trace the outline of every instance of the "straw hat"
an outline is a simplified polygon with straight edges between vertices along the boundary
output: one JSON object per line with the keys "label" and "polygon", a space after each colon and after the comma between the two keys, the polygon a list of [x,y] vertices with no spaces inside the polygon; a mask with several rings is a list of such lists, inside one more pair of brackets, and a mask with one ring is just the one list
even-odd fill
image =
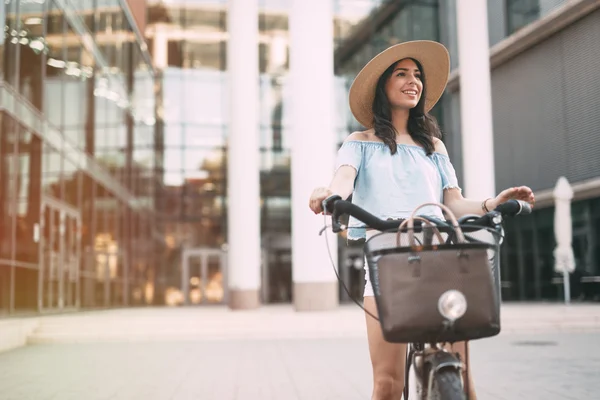
{"label": "straw hat", "polygon": [[448,51],[443,45],[437,42],[424,40],[418,40],[401,43],[390,47],[379,54],[366,64],[356,77],[349,91],[349,98],[350,108],[355,118],[366,128],[371,128],[373,124],[373,118],[372,105],[374,100],[376,85],[381,75],[389,67],[402,59],[413,58],[421,63],[425,79],[425,90],[426,94],[425,105],[425,111],[428,112],[437,102],[445,90],[449,75],[450,67],[450,60]]}

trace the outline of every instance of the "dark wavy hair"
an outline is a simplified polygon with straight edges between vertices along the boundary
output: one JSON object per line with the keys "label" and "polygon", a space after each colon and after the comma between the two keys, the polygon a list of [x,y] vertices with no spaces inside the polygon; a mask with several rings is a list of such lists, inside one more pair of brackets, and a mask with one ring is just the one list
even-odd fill
{"label": "dark wavy hair", "polygon": [[[438,123],[434,117],[425,112],[426,86],[426,77],[421,64],[416,59],[409,58],[414,61],[421,73],[421,80],[423,83],[423,90],[418,104],[410,110],[407,126],[408,132],[414,141],[425,149],[427,155],[433,154],[435,148],[433,138],[437,138],[441,139],[442,135]],[[376,135],[389,147],[392,154],[397,153],[397,147],[396,138],[397,132],[392,124],[391,117],[391,109],[389,101],[385,92],[385,85],[392,74],[396,65],[402,60],[391,65],[380,77],[376,87],[375,96],[372,107],[374,122],[373,126]]]}

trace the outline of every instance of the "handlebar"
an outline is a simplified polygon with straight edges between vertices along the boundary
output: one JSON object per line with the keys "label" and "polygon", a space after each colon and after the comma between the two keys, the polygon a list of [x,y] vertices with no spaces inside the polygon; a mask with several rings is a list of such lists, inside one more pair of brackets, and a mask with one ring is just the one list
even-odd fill
{"label": "handlebar", "polygon": [[[397,230],[402,222],[402,220],[383,220],[377,217],[351,202],[342,200],[339,195],[333,195],[323,201],[323,210],[332,214],[332,231],[336,233],[343,231],[348,228],[338,221],[342,215],[347,214],[352,216],[366,224],[371,228],[381,231]],[[483,227],[498,228],[502,223],[503,217],[511,217],[521,214],[526,215],[532,212],[530,204],[524,201],[512,199],[499,205],[493,210],[479,217],[470,216],[459,219],[459,223],[463,232],[470,232],[478,230]],[[434,222],[440,231],[449,231],[454,230],[449,222],[429,217],[424,217]],[[415,229],[420,228],[421,224],[420,221],[415,221]]]}

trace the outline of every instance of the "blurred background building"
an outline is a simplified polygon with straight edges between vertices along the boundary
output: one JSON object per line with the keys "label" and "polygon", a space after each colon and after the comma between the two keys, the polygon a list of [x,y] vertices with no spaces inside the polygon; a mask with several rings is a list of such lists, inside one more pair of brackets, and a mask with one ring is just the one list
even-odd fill
{"label": "blurred background building", "polygon": [[[7,0],[1,12],[5,27],[0,47],[0,313],[50,312],[69,309],[152,304],[219,304],[227,302],[227,236],[234,225],[227,218],[229,107],[227,48],[232,32],[227,26],[228,0]],[[600,244],[600,143],[598,139],[600,82],[593,73],[600,68],[600,0],[488,0],[496,189],[525,184],[536,190],[537,206],[533,215],[509,222],[502,267],[504,300],[560,300],[560,285],[553,270],[553,211],[551,191],[559,176],[566,175],[575,190],[573,244],[578,263],[574,296],[594,299]],[[258,0],[260,203],[261,303],[289,303],[293,301],[291,155],[290,25],[293,0]],[[450,155],[462,181],[458,48],[455,0],[331,0],[335,110],[332,133],[339,145],[350,132],[360,129],[347,107],[347,91],[355,75],[371,57],[392,44],[415,39],[439,40],[450,49],[453,69],[446,93],[432,112],[441,124]],[[361,297],[363,282],[361,243],[347,246],[341,237],[338,248],[339,272],[354,296]],[[344,291],[339,289],[339,300],[350,301]],[[325,258],[321,269],[332,269]]]}
{"label": "blurred background building", "polygon": [[116,0],[56,1],[31,0],[21,1],[9,0],[2,4],[3,33],[0,45],[1,136],[0,140],[0,311],[21,313],[95,307],[144,304],[153,296],[151,283],[159,269],[164,237],[156,223],[156,191],[160,185],[161,141],[156,121],[156,76],[143,34],[144,25],[137,22],[132,10],[141,11],[144,20],[145,9],[128,8],[127,3]]}

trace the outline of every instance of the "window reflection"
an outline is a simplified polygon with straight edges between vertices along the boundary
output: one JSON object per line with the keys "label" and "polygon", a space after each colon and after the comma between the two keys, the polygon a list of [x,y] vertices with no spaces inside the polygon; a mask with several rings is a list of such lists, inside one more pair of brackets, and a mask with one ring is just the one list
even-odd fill
{"label": "window reflection", "polygon": [[3,66],[2,70],[5,82],[14,85],[18,77],[18,58],[17,53],[19,45],[19,28],[20,24],[17,18],[17,0],[6,0],[4,5],[5,9],[5,27],[6,31],[3,48],[4,52],[3,59]]}
{"label": "window reflection", "polygon": [[24,129],[20,129],[19,134],[19,141],[17,145],[18,156],[17,159],[18,171],[16,175],[17,201],[16,213],[17,225],[16,258],[20,261],[33,263],[37,263],[38,259],[38,254],[35,229],[40,217],[40,210],[41,200],[39,188],[41,181],[41,165],[42,159],[41,144],[41,140],[30,132]]}
{"label": "window reflection", "polygon": [[48,9],[47,14],[46,40],[48,44],[48,53],[46,56],[46,62],[44,84],[44,113],[49,122],[57,127],[62,127],[65,101],[64,87],[62,84],[65,68],[67,67],[66,52],[66,41],[65,37],[67,30],[67,24],[60,10],[53,0],[47,4]]}
{"label": "window reflection", "polygon": [[377,8],[381,6],[386,0],[334,0],[334,16],[335,14],[334,24],[335,40],[336,46],[351,36],[365,19]]}
{"label": "window reflection", "polygon": [[86,146],[86,134],[85,127],[90,117],[88,114],[92,112],[90,103],[94,101],[90,96],[90,86],[95,64],[93,57],[85,48],[73,30],[67,26],[66,37],[76,39],[72,44],[69,43],[65,53],[66,65],[64,69],[61,85],[63,89],[65,108],[63,120],[63,130],[66,140],[78,149],[84,149]]}
{"label": "window reflection", "polygon": [[19,33],[20,67],[19,92],[33,104],[38,110],[42,110],[42,66],[47,48],[44,38],[44,4],[34,3],[22,8],[20,16],[20,24],[18,28]]}
{"label": "window reflection", "polygon": [[506,4],[507,12],[507,29],[509,34],[513,33],[539,18],[540,14],[540,0],[507,0]]}
{"label": "window reflection", "polygon": [[[196,246],[217,247],[225,242],[224,216],[225,168],[226,110],[226,58],[226,24],[225,4],[205,5],[175,4],[167,6],[157,6],[150,11],[149,31],[153,42],[151,47],[157,67],[163,68],[161,83],[164,126],[163,190],[161,194],[161,209],[165,218],[163,227],[167,245],[175,253],[167,257],[169,265],[164,267],[163,285],[173,284],[178,287],[179,283],[171,271],[177,270],[180,261],[176,253],[178,247],[184,244],[192,247]],[[151,25],[156,21],[164,22],[159,25]]]}
{"label": "window reflection", "polygon": [[[82,266],[82,305],[90,306],[123,304],[125,263],[131,266],[130,294],[135,286],[144,292],[138,302],[152,301],[145,287],[153,277],[148,268],[155,268],[151,237],[154,227],[151,218],[139,217],[118,195],[138,195],[137,204],[151,206],[156,182],[155,161],[157,153],[154,93],[154,78],[141,56],[141,49],[132,34],[119,0],[84,0],[73,3],[76,13],[66,19],[56,1],[15,2],[6,0],[4,5],[7,37],[0,45],[0,72],[8,99],[13,98],[22,111],[21,120],[15,121],[1,112],[0,160],[0,259],[14,264],[10,286],[5,287],[4,274],[0,272],[0,308],[5,311],[10,303],[17,309],[37,308],[37,274],[42,273],[40,305],[44,308],[75,306],[73,271]],[[109,296],[104,298],[104,280],[98,278],[99,259],[116,248],[116,263],[111,267]],[[79,22],[100,52],[91,54],[80,36],[70,25]],[[45,121],[49,122],[48,129],[36,131]],[[44,116],[29,111],[29,103]],[[82,258],[78,259],[77,248],[82,245]],[[101,58],[107,62],[106,68],[99,62]],[[64,279],[57,274],[62,269]],[[90,158],[86,160],[83,149]],[[38,260],[40,252],[45,256]]]}
{"label": "window reflection", "polygon": [[15,185],[16,182],[14,178],[15,174],[13,169],[14,161],[14,154],[16,150],[16,137],[17,123],[9,116],[5,113],[2,113],[2,133],[0,136],[0,239],[0,258],[7,260],[11,259],[12,249],[14,242],[13,234],[15,223],[14,217],[16,200]]}

